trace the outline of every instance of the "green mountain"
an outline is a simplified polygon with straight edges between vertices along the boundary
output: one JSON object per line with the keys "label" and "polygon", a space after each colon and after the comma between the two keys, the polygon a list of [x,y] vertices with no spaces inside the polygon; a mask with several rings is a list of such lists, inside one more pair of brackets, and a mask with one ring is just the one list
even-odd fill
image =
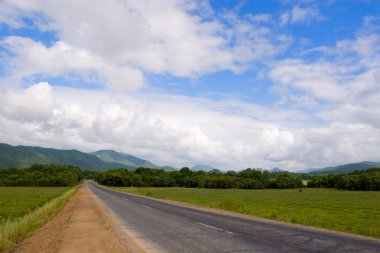
{"label": "green mountain", "polygon": [[287,172],[287,171],[279,169],[280,168],[276,167],[268,171],[271,172],[273,173],[274,172]]}
{"label": "green mountain", "polygon": [[197,164],[199,165],[196,165],[192,167],[191,168],[192,171],[199,171],[201,170],[207,172],[214,170],[218,170],[218,169],[211,166],[202,164]]}
{"label": "green mountain", "polygon": [[380,162],[376,162],[364,161],[365,162],[347,164],[331,167],[327,167],[319,169],[313,169],[313,170],[308,173],[310,174],[331,174],[348,173],[352,172],[356,170],[366,170],[372,168],[380,168]]}
{"label": "green mountain", "polygon": [[160,168],[166,171],[177,171],[178,169],[174,167],[170,166],[161,166]]}
{"label": "green mountain", "polygon": [[146,160],[141,159],[131,155],[127,154],[120,153],[113,150],[101,150],[94,152],[90,153],[90,154],[95,156],[105,162],[114,163],[124,164],[125,165],[135,167],[155,168],[159,168],[160,166],[154,164]]}
{"label": "green mountain", "polygon": [[83,169],[96,170],[104,170],[114,168],[120,168],[135,169],[135,167],[124,164],[112,162],[106,162],[95,156],[75,150],[63,150],[48,148],[25,146],[13,146],[6,144],[0,144],[0,168],[23,168],[28,167],[34,164],[63,164],[77,166]]}

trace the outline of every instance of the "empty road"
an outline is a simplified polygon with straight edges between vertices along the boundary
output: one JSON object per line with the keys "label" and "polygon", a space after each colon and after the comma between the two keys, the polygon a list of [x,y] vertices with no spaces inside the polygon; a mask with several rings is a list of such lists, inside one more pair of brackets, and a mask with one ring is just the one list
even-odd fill
{"label": "empty road", "polygon": [[139,235],[139,238],[153,245],[151,250],[176,253],[183,252],[195,253],[210,252],[262,252],[266,253],[297,252],[350,252],[354,253],[363,252],[380,252],[380,240],[353,236],[293,225],[267,221],[262,219],[248,218],[215,212],[202,210],[165,203],[122,193],[100,187],[90,182],[86,182],[89,188],[120,220],[122,224],[126,229]]}

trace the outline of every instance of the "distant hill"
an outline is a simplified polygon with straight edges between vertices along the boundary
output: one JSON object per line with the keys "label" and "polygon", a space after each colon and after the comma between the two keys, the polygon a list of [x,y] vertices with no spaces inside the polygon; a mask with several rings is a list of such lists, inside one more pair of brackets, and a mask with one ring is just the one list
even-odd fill
{"label": "distant hill", "polygon": [[166,171],[177,171],[178,169],[171,166],[160,166],[162,167],[158,167]]}
{"label": "distant hill", "polygon": [[330,167],[327,167],[319,169],[313,169],[313,170],[308,173],[310,174],[331,174],[348,173],[352,172],[356,170],[365,170],[371,168],[380,168],[380,162],[375,162],[366,161],[358,163],[353,163],[342,165]]}
{"label": "distant hill", "polygon": [[287,172],[287,171],[279,169],[279,168],[276,167],[268,171],[271,172]]}
{"label": "distant hill", "polygon": [[114,168],[120,168],[135,169],[135,167],[119,163],[111,162],[106,162],[93,155],[88,154],[77,150],[63,150],[48,148],[25,146],[14,146],[0,143],[0,168],[23,168],[28,167],[34,164],[63,164],[77,166],[83,169],[96,170],[104,170]]}
{"label": "distant hill", "polygon": [[315,169],[305,169],[303,170],[295,171],[295,173],[305,173],[306,174],[311,172],[312,171],[317,170]]}
{"label": "distant hill", "polygon": [[208,165],[207,165],[200,164],[196,165],[192,167],[191,166],[191,170],[195,171],[199,171],[202,170],[206,172],[208,172],[214,170],[218,170],[218,169]]}
{"label": "distant hill", "polygon": [[102,161],[110,163],[117,163],[137,168],[137,167],[154,168],[159,168],[160,166],[154,164],[146,160],[141,159],[137,157],[127,154],[120,153],[113,150],[102,150],[94,152],[90,153],[90,154],[95,156],[102,160]]}

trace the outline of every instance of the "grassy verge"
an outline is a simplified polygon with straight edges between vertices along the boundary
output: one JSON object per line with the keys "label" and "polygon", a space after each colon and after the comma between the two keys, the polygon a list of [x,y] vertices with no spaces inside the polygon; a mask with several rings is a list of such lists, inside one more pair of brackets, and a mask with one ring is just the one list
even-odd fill
{"label": "grassy verge", "polygon": [[301,191],[298,189],[274,190],[241,190],[233,189],[229,190],[213,189],[166,188],[128,188],[118,187],[114,189],[128,192],[134,194],[158,198],[180,201],[203,206],[231,211],[265,218],[323,228],[356,234],[380,238],[380,192],[350,191],[342,191],[334,189],[304,189]]}
{"label": "grassy verge", "polygon": [[9,252],[20,242],[33,232],[44,224],[58,213],[64,206],[70,198],[72,196],[76,193],[80,186],[79,185],[68,190],[59,196],[44,204],[40,207],[21,217],[14,219],[9,219],[4,222],[0,223],[0,252]]}
{"label": "grassy verge", "polygon": [[27,214],[36,209],[40,207],[44,204],[61,195],[73,187],[0,187],[0,225],[4,222],[8,220],[14,220]]}

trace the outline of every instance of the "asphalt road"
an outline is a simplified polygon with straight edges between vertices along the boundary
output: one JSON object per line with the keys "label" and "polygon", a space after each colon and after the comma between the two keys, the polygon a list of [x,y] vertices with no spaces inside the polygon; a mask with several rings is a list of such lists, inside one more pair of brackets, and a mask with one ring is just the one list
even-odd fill
{"label": "asphalt road", "polygon": [[272,222],[261,219],[249,218],[180,206],[126,194],[100,187],[90,182],[86,182],[89,188],[104,204],[110,208],[128,230],[136,231],[141,239],[159,246],[162,251],[177,253],[184,252],[204,253],[213,252],[255,252],[276,253],[287,252],[291,253],[302,252],[350,252],[354,253],[363,252],[380,252],[380,240],[354,236],[315,229],[311,229],[295,225]]}

